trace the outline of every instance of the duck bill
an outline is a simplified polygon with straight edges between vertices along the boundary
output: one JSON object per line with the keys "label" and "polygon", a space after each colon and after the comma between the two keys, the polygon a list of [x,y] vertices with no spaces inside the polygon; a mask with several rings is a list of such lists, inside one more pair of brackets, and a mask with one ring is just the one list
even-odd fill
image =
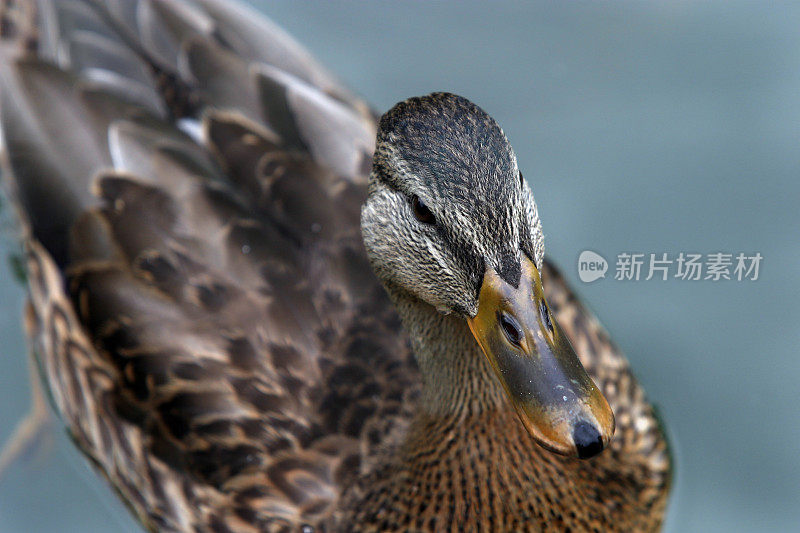
{"label": "duck bill", "polygon": [[506,282],[490,267],[486,271],[480,291],[478,311],[475,317],[468,319],[469,326],[504,388],[522,423],[533,438],[544,448],[559,454],[584,458],[595,456],[607,446],[614,432],[614,415],[607,401],[587,374],[568,340],[550,313],[544,298],[540,274],[533,262],[523,257],[521,278],[517,288]]}

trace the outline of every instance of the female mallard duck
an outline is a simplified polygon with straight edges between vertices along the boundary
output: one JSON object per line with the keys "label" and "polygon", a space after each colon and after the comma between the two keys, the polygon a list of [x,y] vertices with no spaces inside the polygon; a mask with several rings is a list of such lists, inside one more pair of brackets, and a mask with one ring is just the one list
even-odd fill
{"label": "female mallard duck", "polygon": [[443,92],[400,102],[377,122],[364,104],[333,81],[296,43],[258,15],[219,0],[43,1],[7,4],[3,13],[2,120],[9,190],[21,217],[30,289],[27,323],[37,364],[75,442],[102,472],[146,527],[161,530],[235,531],[654,530],[663,520],[671,466],[664,436],[625,359],[543,256],[543,239],[537,209],[506,137],[491,117],[467,99]]}

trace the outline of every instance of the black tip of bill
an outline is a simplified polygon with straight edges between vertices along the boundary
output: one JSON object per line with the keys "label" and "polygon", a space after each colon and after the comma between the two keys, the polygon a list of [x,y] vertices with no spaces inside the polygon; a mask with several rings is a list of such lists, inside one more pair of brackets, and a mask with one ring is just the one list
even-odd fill
{"label": "black tip of bill", "polygon": [[580,421],[574,426],[573,433],[573,438],[579,459],[587,459],[596,456],[604,449],[603,441],[601,435],[594,425],[584,421]]}

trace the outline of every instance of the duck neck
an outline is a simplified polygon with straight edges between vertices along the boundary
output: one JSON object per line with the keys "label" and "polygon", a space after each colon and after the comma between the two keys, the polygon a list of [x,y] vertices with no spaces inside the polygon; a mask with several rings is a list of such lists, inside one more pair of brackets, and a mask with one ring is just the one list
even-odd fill
{"label": "duck neck", "polygon": [[509,408],[502,387],[463,318],[440,313],[432,306],[396,287],[389,287],[388,291],[401,317],[404,327],[410,336],[412,347],[422,375],[423,383],[422,400],[419,407],[421,414],[436,417],[464,417]]}

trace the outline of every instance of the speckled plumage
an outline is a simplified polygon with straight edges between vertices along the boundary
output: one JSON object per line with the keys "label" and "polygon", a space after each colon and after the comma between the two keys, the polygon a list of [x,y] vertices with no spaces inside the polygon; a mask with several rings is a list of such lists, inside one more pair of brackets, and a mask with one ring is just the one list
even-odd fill
{"label": "speckled plumage", "polygon": [[[653,412],[622,355],[544,257],[540,225],[530,188],[519,180],[516,160],[501,130],[487,114],[467,101],[446,93],[404,102],[382,120],[374,173],[369,180],[377,123],[367,106],[342,87],[281,30],[243,8],[221,0],[7,1],[0,12],[5,185],[19,212],[30,290],[25,320],[41,375],[74,440],[147,528],[168,531],[298,531],[307,526],[325,531],[446,530],[654,530],[664,517],[670,468],[667,446]],[[485,261],[513,283],[523,253],[541,267],[550,308],[616,413],[617,431],[609,449],[589,462],[555,456],[534,443],[516,418],[459,313],[471,314]],[[443,222],[426,237],[429,255],[402,252],[409,235],[408,205],[398,203],[397,190],[414,187]],[[389,291],[389,298],[370,269],[370,262]]]}

